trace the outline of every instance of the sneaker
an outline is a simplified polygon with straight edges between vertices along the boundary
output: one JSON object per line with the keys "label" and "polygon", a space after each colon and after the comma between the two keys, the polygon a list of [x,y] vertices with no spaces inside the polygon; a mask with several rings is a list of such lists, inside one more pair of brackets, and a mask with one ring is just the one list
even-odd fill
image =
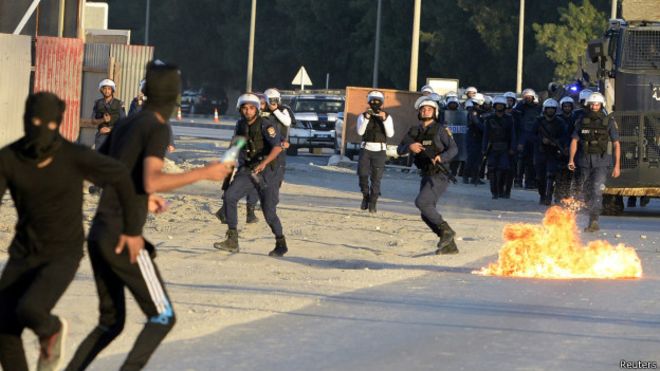
{"label": "sneaker", "polygon": [[65,345],[68,329],[68,323],[64,318],[59,318],[61,325],[60,331],[48,337],[39,339],[41,348],[37,368],[38,371],[55,371],[60,369],[60,364],[64,357]]}

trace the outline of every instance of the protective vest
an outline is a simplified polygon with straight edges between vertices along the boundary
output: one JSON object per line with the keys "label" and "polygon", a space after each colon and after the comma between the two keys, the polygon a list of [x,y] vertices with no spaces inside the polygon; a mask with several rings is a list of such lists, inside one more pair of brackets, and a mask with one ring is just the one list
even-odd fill
{"label": "protective vest", "polygon": [[362,140],[366,142],[385,143],[387,139],[385,132],[385,129],[383,121],[377,118],[372,115],[369,120],[364,134],[363,133]]}
{"label": "protective vest", "polygon": [[499,117],[496,114],[488,115],[485,123],[488,127],[490,150],[494,152],[504,152],[510,148],[512,121],[507,126],[507,121],[511,121],[511,117],[507,115]]}
{"label": "protective vest", "polygon": [[[541,117],[537,120],[539,120],[538,134],[539,142],[539,148],[538,146],[540,152],[556,152],[561,141],[562,127],[563,123],[554,116],[552,120],[548,121],[545,117]],[[545,138],[556,145],[548,144],[544,144],[542,140]]]}
{"label": "protective vest", "polygon": [[414,162],[417,168],[421,170],[423,175],[433,175],[441,172],[432,164],[432,156],[429,154],[441,154],[446,148],[438,148],[435,143],[434,139],[439,131],[442,127],[442,125],[436,121],[425,130],[420,127],[414,128],[411,133],[411,135],[414,139],[414,141],[422,144],[424,148],[424,151],[414,155]]}
{"label": "protective vest", "polygon": [[110,114],[111,118],[110,122],[105,125],[110,126],[108,127],[113,127],[115,123],[119,120],[120,116],[120,111],[123,105],[121,101],[113,98],[109,105],[105,105],[105,101],[102,97],[101,99],[96,100],[94,109],[95,115],[94,119],[101,119],[105,113]]}
{"label": "protective vest", "polygon": [[526,105],[522,107],[521,123],[523,132],[532,133],[534,130],[535,123],[538,116],[540,112],[536,106],[526,106]]}
{"label": "protective vest", "polygon": [[585,114],[582,119],[581,129],[579,134],[582,145],[583,151],[588,154],[595,154],[604,155],[607,151],[608,143],[610,139],[608,129],[608,123],[604,114],[600,113],[596,115]]}
{"label": "protective vest", "polygon": [[237,127],[236,134],[247,138],[247,143],[243,150],[245,153],[246,165],[250,168],[255,168],[263,159],[267,157],[270,152],[270,150],[264,141],[262,130],[263,119],[259,116],[254,124],[250,125],[243,119],[238,122]]}

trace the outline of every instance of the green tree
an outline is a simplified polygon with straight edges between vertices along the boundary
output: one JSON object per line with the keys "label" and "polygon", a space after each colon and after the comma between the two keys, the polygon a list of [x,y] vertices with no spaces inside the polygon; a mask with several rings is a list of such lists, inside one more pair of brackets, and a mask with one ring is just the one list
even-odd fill
{"label": "green tree", "polygon": [[561,82],[567,82],[573,79],[579,67],[579,62],[584,53],[589,41],[602,35],[607,28],[607,16],[595,8],[589,0],[584,0],[581,6],[569,2],[568,7],[558,9],[560,16],[559,23],[535,24],[533,26],[537,42],[546,48],[546,56],[557,65],[554,71],[555,79]]}

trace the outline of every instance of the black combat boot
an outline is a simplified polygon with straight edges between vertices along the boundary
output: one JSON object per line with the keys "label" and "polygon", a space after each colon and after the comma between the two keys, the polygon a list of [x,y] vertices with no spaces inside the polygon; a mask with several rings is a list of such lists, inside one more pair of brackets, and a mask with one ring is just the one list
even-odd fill
{"label": "black combat boot", "polygon": [[592,233],[594,232],[598,232],[600,229],[598,221],[598,216],[596,215],[590,215],[589,220],[589,225],[583,230],[586,232]]}
{"label": "black combat boot", "polygon": [[238,233],[236,229],[228,229],[226,236],[226,240],[221,242],[214,243],[214,248],[221,250],[230,252],[234,253],[238,253],[239,251],[238,237]]}
{"label": "black combat boot", "polygon": [[255,205],[251,205],[247,204],[247,210],[246,223],[250,224],[255,223],[257,223],[259,219],[257,217],[255,214]]}
{"label": "black combat boot", "polygon": [[552,203],[554,190],[554,179],[548,179],[546,180],[545,193],[545,205],[549,207]]}
{"label": "black combat boot", "polygon": [[280,237],[276,237],[276,244],[275,248],[271,251],[269,252],[269,256],[276,257],[280,257],[287,253],[288,251],[286,241],[284,236]]}
{"label": "black combat boot", "polygon": [[362,200],[361,207],[360,205],[361,210],[367,210],[369,207],[369,194],[363,194],[363,198]]}
{"label": "black combat boot", "polygon": [[458,251],[454,242],[455,232],[449,225],[447,222],[443,221],[438,227],[440,240],[437,245],[438,249],[435,254],[446,254],[457,253]]}
{"label": "black combat boot", "polygon": [[227,222],[226,223],[225,205],[223,204],[221,208],[215,213],[215,216],[219,219],[222,224],[226,224]]}
{"label": "black combat boot", "polygon": [[454,240],[452,240],[449,244],[442,248],[437,249],[435,253],[437,255],[442,255],[457,254],[460,252],[459,251],[456,244]]}
{"label": "black combat boot", "polygon": [[377,210],[377,206],[376,208],[378,197],[377,195],[371,195],[370,199],[369,197],[368,208],[370,213],[375,213]]}

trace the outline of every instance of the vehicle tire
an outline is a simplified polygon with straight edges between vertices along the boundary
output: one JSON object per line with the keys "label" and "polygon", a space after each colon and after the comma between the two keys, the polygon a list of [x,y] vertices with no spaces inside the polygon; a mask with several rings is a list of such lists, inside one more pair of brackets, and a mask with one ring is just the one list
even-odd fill
{"label": "vehicle tire", "polygon": [[615,216],[622,215],[624,211],[624,205],[622,196],[607,195],[603,195],[603,206],[602,215]]}
{"label": "vehicle tire", "polygon": [[286,154],[292,156],[297,156],[298,154],[298,148],[293,146],[290,146],[290,147],[286,149]]}

